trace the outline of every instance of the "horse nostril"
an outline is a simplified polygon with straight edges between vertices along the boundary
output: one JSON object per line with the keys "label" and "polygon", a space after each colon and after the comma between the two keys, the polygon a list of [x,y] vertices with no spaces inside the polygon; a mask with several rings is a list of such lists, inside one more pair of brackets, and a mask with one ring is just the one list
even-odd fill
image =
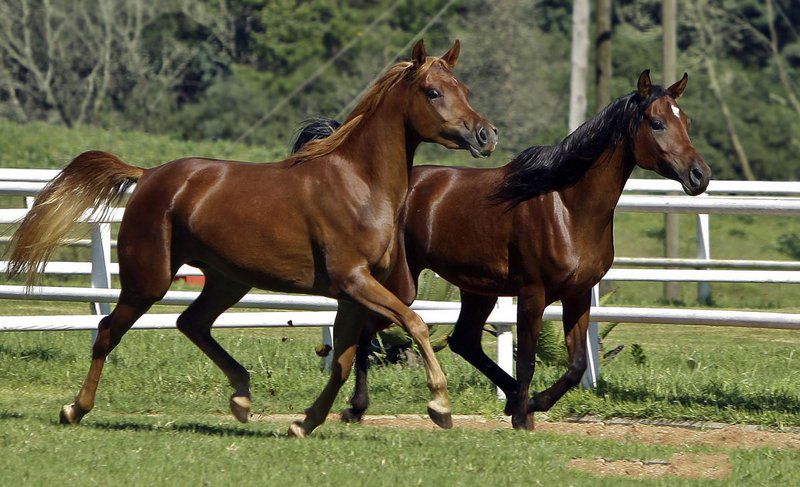
{"label": "horse nostril", "polygon": [[482,145],[486,145],[488,141],[488,134],[485,128],[481,127],[478,131],[477,134],[477,138],[478,142]]}
{"label": "horse nostril", "polygon": [[703,171],[698,168],[693,168],[690,172],[690,178],[693,184],[694,183],[697,187],[702,182],[704,178],[704,174]]}

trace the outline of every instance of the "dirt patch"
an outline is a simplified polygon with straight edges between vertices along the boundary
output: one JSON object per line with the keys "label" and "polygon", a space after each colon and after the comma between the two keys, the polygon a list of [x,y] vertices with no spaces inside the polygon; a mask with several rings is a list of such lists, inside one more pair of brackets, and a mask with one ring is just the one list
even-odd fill
{"label": "dirt patch", "polygon": [[669,461],[649,460],[608,460],[603,458],[587,459],[573,459],[567,464],[568,468],[584,471],[596,476],[620,476],[638,478],[677,477],[691,479],[724,479],[731,475],[732,467],[726,454],[702,454],[680,453],[672,456]]}
{"label": "dirt patch", "polygon": [[[800,449],[800,433],[761,430],[748,426],[726,426],[707,429],[633,423],[625,424],[613,424],[608,422],[594,421],[590,422],[536,422],[536,431],[636,443],[679,446],[702,446],[737,449],[749,449],[762,447]],[[405,415],[371,415],[366,417],[362,424],[368,427],[377,427],[434,430],[438,429],[427,416],[407,414]],[[489,418],[473,415],[453,415],[454,428],[459,428],[486,431],[511,428],[509,418]],[[254,421],[284,422],[288,425],[291,421],[302,419],[301,415],[276,414],[270,415],[254,414],[250,419]],[[339,414],[331,414],[327,421],[339,421]]]}
{"label": "dirt patch", "polygon": [[762,447],[800,449],[800,434],[760,430],[741,426],[727,426],[715,429],[693,429],[681,427],[646,425],[648,424],[624,424],[590,423],[546,422],[537,425],[537,429],[541,431],[631,442],[661,445],[686,446],[703,446],[742,449],[750,449]]}

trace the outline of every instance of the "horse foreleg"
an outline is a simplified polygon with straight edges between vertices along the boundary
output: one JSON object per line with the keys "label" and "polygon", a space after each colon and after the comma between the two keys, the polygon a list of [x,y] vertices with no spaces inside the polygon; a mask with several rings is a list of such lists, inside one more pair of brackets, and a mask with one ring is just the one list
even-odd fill
{"label": "horse foreleg", "polygon": [[305,411],[305,420],[292,423],[288,432],[290,436],[304,437],[324,422],[341,387],[346,381],[350,373],[353,363],[357,344],[367,310],[358,304],[340,301],[334,325],[334,355],[331,367],[331,373],[327,384],[312,406]]}
{"label": "horse foreleg", "polygon": [[453,331],[448,340],[448,345],[453,352],[459,355],[481,372],[503,391],[507,398],[506,414],[512,414],[516,403],[518,385],[517,381],[505,371],[485,353],[481,345],[481,339],[484,326],[497,301],[496,297],[472,294],[462,290],[461,295],[462,307]]}
{"label": "horse foreleg", "polygon": [[223,312],[235,304],[249,291],[249,287],[226,278],[217,273],[205,270],[206,282],[199,296],[177,319],[177,327],[183,333],[223,371],[234,390],[229,402],[230,409],[235,418],[241,422],[248,422],[251,407],[250,380],[248,371],[232,357],[211,335],[211,329],[214,322]]}
{"label": "horse foreleg", "polygon": [[591,295],[588,291],[578,296],[562,300],[563,308],[563,322],[569,362],[568,369],[550,388],[535,394],[533,399],[529,403],[528,411],[547,411],[568,391],[579,383],[587,367],[586,350],[586,335],[588,327],[591,299]]}

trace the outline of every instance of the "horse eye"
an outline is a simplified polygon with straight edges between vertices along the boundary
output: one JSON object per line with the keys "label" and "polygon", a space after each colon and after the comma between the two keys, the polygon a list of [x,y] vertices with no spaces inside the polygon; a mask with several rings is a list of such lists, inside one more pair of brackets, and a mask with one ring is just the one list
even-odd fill
{"label": "horse eye", "polygon": [[434,89],[429,89],[426,93],[427,97],[432,100],[438,98],[442,96],[440,92],[438,90]]}
{"label": "horse eye", "polygon": [[666,127],[663,121],[659,120],[653,120],[651,123],[651,127],[653,130],[660,131],[665,129]]}

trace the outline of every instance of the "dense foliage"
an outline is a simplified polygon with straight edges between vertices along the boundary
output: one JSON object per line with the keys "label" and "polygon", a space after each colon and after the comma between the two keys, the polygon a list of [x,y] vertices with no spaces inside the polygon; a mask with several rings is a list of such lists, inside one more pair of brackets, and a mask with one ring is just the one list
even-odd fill
{"label": "dense foliage", "polygon": [[[240,139],[284,152],[299,122],[314,115],[342,116],[364,87],[391,62],[408,56],[404,48],[444,6],[448,6],[424,34],[430,52],[443,52],[454,37],[463,39],[463,52],[457,73],[471,86],[473,104],[499,125],[503,153],[488,162],[496,164],[529,145],[555,142],[566,134],[572,1],[564,0],[463,0],[452,2],[445,0],[168,0],[163,2],[92,0],[49,2],[41,0],[7,0],[0,7],[0,117],[22,122],[43,121],[68,125],[92,124],[149,131],[186,139]],[[748,164],[758,179],[794,179],[800,177],[800,82],[800,3],[792,0],[679,0],[679,68],[690,73],[690,85],[681,104],[693,119],[692,134],[699,149],[714,167],[716,177],[741,178]],[[613,97],[630,92],[639,71],[649,67],[658,80],[661,58],[661,2],[654,0],[615,0],[613,18]],[[426,148],[422,160],[472,162],[462,155]]]}

